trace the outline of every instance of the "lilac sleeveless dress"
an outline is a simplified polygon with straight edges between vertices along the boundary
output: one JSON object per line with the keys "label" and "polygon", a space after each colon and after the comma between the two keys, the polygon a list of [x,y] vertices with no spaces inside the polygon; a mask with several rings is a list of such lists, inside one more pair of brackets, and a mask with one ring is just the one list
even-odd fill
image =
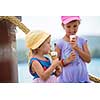
{"label": "lilac sleeveless dress", "polygon": [[[58,82],[61,83],[86,83],[90,82],[89,79],[87,68],[85,62],[80,58],[78,53],[76,52],[78,51],[75,51],[76,55],[76,59],[72,62],[66,66],[64,67],[63,67],[61,75],[58,77]],[[69,42],[65,41],[62,39],[61,39],[57,41],[57,46],[60,48],[61,52],[61,59],[67,59],[65,58],[69,57],[70,54],[72,50],[71,46]],[[88,41],[82,38],[78,37],[77,39],[77,43],[80,48],[82,49],[82,45]]]}

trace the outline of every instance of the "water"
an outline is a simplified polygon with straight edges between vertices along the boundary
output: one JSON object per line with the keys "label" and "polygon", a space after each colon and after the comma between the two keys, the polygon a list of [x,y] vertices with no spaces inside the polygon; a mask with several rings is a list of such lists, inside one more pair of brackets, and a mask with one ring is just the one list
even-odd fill
{"label": "water", "polygon": [[[29,69],[27,68],[29,68],[27,64],[28,63],[24,63],[22,64],[18,64],[18,72],[19,82],[24,83],[31,83],[32,82],[32,78],[33,78],[29,72]],[[100,77],[100,59],[93,59],[92,58],[91,63],[87,64],[87,68],[89,73],[98,77]]]}
{"label": "water", "polygon": [[32,77],[30,73],[29,72],[29,68],[27,63],[21,63],[23,64],[18,64],[18,78],[19,82],[24,83],[28,83],[32,82]]}
{"label": "water", "polygon": [[89,73],[98,77],[100,77],[100,59],[95,58],[94,60],[93,58],[89,64],[87,64],[87,68]]}

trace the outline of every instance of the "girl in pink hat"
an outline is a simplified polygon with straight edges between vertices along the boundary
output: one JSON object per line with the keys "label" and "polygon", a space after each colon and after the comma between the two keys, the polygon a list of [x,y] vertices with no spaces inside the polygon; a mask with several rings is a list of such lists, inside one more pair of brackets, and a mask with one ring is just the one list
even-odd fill
{"label": "girl in pink hat", "polygon": [[80,17],[78,16],[61,16],[62,24],[62,26],[65,31],[65,36],[61,39],[57,41],[56,46],[56,50],[58,53],[59,60],[60,59],[62,59],[63,65],[63,70],[61,74],[58,79],[58,82],[63,83],[86,83],[90,82],[89,79],[88,71],[87,70],[86,63],[89,63],[91,59],[87,44],[87,40],[85,40],[85,39],[78,36],[76,36],[76,34],[78,30],[78,28],[80,24]]}

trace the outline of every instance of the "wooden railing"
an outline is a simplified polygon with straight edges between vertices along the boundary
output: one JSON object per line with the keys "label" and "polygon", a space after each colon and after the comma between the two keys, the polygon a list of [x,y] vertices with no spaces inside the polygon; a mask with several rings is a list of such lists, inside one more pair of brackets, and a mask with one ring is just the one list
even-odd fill
{"label": "wooden railing", "polygon": [[[4,20],[4,19],[9,21],[20,28],[26,35],[28,32],[30,32],[30,28],[29,30],[23,23],[21,23],[19,19],[13,16],[0,16],[0,20]],[[100,83],[100,78],[98,78],[92,75],[89,75],[89,79],[94,82],[96,83]]]}

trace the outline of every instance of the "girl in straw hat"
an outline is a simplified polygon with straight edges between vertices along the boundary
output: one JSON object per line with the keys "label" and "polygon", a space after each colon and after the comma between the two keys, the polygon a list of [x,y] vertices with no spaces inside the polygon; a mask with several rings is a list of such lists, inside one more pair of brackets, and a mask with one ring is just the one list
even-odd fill
{"label": "girl in straw hat", "polygon": [[[57,66],[61,65],[60,64],[60,61],[57,59],[55,59],[52,63],[52,65],[50,61],[47,57],[44,57],[44,55],[49,53],[50,51],[50,34],[46,33],[42,31],[35,31],[28,33],[26,36],[26,45],[30,50],[31,51],[31,55],[29,63],[29,69],[32,76],[34,77],[33,82],[38,83],[52,83],[57,82],[57,78],[54,73],[54,71],[57,67],[58,70]],[[59,72],[56,71],[59,75],[61,71],[60,69],[57,71]]]}
{"label": "girl in straw hat", "polygon": [[76,36],[76,32],[77,33],[80,22],[80,17],[78,16],[61,16],[62,24],[64,31],[65,29],[65,34],[63,38],[59,40],[58,41],[56,44],[56,50],[58,53],[59,58],[62,59],[63,59],[63,68],[62,73],[61,73],[59,78],[58,79],[59,82],[64,83],[85,83],[90,82],[89,79],[88,73],[86,65],[86,63],[89,63],[91,59],[90,54],[88,49],[87,40],[85,40],[85,39],[78,36]]}

